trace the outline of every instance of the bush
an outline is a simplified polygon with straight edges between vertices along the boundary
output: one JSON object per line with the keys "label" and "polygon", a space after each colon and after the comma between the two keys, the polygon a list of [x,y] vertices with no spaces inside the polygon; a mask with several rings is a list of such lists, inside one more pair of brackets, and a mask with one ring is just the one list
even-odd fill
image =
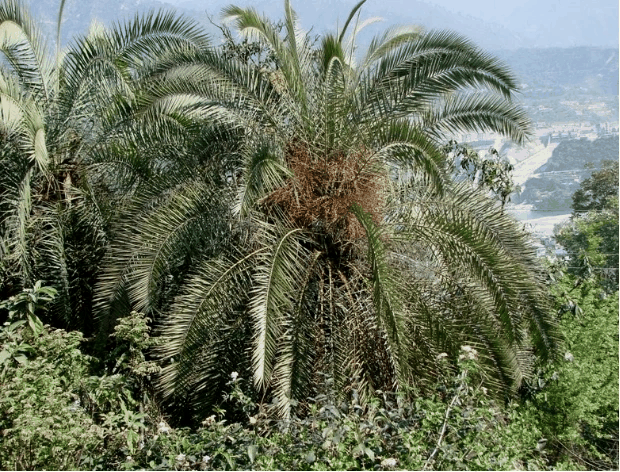
{"label": "bush", "polygon": [[555,451],[553,461],[560,463],[570,460],[575,465],[588,469],[618,469],[618,381],[618,342],[618,292],[608,296],[594,279],[585,281],[566,275],[554,288],[557,298],[557,306],[561,317],[560,326],[566,340],[566,350],[564,358],[546,367],[539,381],[543,388],[535,395],[535,404],[542,417],[541,423],[545,437],[549,438]]}
{"label": "bush", "polygon": [[329,392],[308,400],[305,406],[307,414],[285,423],[273,421],[242,392],[245,381],[234,376],[229,384],[233,391],[222,399],[228,403],[231,398],[237,401],[237,407],[247,412],[247,422],[228,424],[224,418],[225,411],[206,419],[198,430],[170,428],[165,422],[159,425],[158,433],[147,438],[143,448],[124,462],[121,467],[130,469],[225,470],[243,469],[262,470],[350,470],[431,469],[444,470],[467,469],[541,469],[546,463],[537,445],[542,437],[531,408],[522,413],[515,404],[506,408],[481,387],[475,350],[465,345],[459,364],[460,372],[438,383],[435,396],[406,402],[404,396],[379,392],[369,404],[362,406],[354,389],[347,401],[339,401]]}
{"label": "bush", "polygon": [[143,351],[154,343],[149,337],[145,317],[136,313],[120,321],[115,334],[118,346],[111,354],[115,361],[111,370],[100,375],[92,375],[96,361],[79,350],[84,336],[79,332],[68,332],[43,325],[35,312],[43,302],[50,302],[55,292],[37,283],[34,287],[2,303],[0,307],[9,310],[9,319],[0,330],[0,392],[0,467],[9,470],[29,470],[52,469],[61,470],[110,468],[110,464],[122,463],[126,456],[138,448],[146,433],[149,421],[152,429],[157,420],[158,412],[146,394],[145,379],[158,368],[145,361]]}
{"label": "bush", "polygon": [[82,337],[80,332],[68,333],[62,330],[52,330],[47,325],[39,336],[35,336],[19,321],[11,324],[7,322],[0,332],[0,341],[3,345],[0,380],[0,429],[2,433],[0,439],[0,462],[3,469],[24,470],[51,469],[69,470],[78,468],[84,456],[102,453],[105,432],[103,428],[97,425],[81,406],[79,393],[89,370],[89,358],[80,352],[79,347]]}
{"label": "bush", "polygon": [[362,403],[354,387],[345,399],[329,390],[298,405],[298,415],[286,422],[272,420],[270,405],[257,405],[251,398],[252,383],[232,372],[219,406],[197,429],[171,427],[162,417],[150,395],[149,377],[159,369],[145,358],[144,351],[159,341],[149,338],[148,320],[138,312],[118,321],[114,336],[114,347],[102,372],[93,370],[105,364],[81,353],[82,335],[40,325],[34,311],[47,296],[40,286],[2,304],[12,312],[12,318],[0,330],[0,385],[0,459],[2,469],[192,470],[385,470],[398,469],[421,470],[501,470],[617,468],[618,420],[618,296],[606,297],[593,280],[576,286],[572,278],[563,278],[556,288],[561,325],[566,337],[566,358],[544,365],[528,400],[508,402],[491,396],[483,386],[477,351],[472,346],[462,346],[459,358],[450,361],[445,353],[438,357],[451,366],[429,396],[376,391],[370,402]]}

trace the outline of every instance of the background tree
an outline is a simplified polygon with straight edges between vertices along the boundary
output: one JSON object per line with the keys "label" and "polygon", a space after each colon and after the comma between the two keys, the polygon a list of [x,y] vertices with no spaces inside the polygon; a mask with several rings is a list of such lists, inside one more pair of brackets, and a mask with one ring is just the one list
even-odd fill
{"label": "background tree", "polygon": [[454,175],[456,180],[466,179],[482,189],[488,191],[500,201],[503,207],[509,200],[512,193],[521,191],[520,186],[515,184],[512,178],[512,172],[514,168],[506,158],[501,156],[496,149],[492,148],[483,156],[471,147],[459,144],[455,141],[450,141],[444,148],[445,152],[449,153],[449,171]]}
{"label": "background tree", "polygon": [[601,161],[602,169],[593,173],[592,176],[586,179],[581,183],[580,187],[574,194],[572,198],[572,206],[574,213],[595,210],[603,210],[612,209],[614,205],[613,200],[618,198],[619,172],[619,166],[618,161]]}
{"label": "background tree", "polygon": [[603,285],[611,291],[618,290],[619,245],[618,234],[619,229],[618,216],[618,162],[604,161],[602,170],[593,173],[591,177],[585,180],[573,196],[573,214],[569,223],[554,230],[554,238],[566,249],[569,255],[568,266],[568,271],[582,279],[592,277],[598,278]]}

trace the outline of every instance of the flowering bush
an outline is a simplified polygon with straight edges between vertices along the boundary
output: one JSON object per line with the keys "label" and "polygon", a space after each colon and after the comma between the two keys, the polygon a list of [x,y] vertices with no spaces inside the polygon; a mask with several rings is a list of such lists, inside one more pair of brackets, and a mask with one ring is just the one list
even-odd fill
{"label": "flowering bush", "polygon": [[6,348],[21,353],[14,357],[3,357],[0,378],[0,463],[4,469],[15,470],[51,469],[68,470],[79,468],[83,458],[89,455],[99,455],[103,453],[105,432],[81,406],[79,393],[81,388],[81,381],[88,376],[89,358],[80,352],[79,345],[82,339],[81,333],[58,330],[42,327],[41,335],[35,336],[23,326],[5,324],[0,331],[0,343]]}
{"label": "flowering bush", "polygon": [[[462,346],[456,360],[442,353],[437,356],[438,362],[455,363],[451,374],[439,380],[433,394],[410,401],[405,395],[376,391],[369,403],[363,404],[354,388],[345,399],[330,391],[306,400],[288,422],[275,421],[268,415],[269,405],[257,405],[250,395],[251,383],[237,372],[232,371],[219,408],[195,429],[175,427],[174,418],[163,418],[144,388],[152,369],[142,350],[157,342],[148,338],[148,328],[144,316],[135,313],[120,322],[116,330],[116,364],[105,372],[92,375],[93,359],[81,353],[82,334],[43,327],[36,333],[23,319],[0,328],[0,463],[2,469],[189,470],[396,470],[458,470],[462,469],[521,470],[528,469],[610,467],[614,466],[613,444],[617,439],[617,349],[617,298],[603,299],[585,285],[571,294],[583,309],[565,312],[562,322],[569,336],[566,355],[543,369],[529,400],[506,405],[503,400],[491,397],[482,384],[481,356],[473,345]],[[616,352],[615,361],[602,365],[598,359],[608,351]]]}
{"label": "flowering bush", "polygon": [[172,428],[165,434],[156,434],[146,438],[145,445],[124,467],[134,469],[145,468],[159,470],[250,470],[364,470],[421,469],[452,470],[469,468],[476,469],[541,469],[545,467],[545,458],[538,447],[542,434],[529,407],[519,410],[516,405],[505,408],[479,387],[478,353],[472,346],[462,346],[458,373],[440,382],[434,396],[407,403],[403,396],[378,392],[378,396],[367,405],[362,407],[354,390],[347,401],[339,401],[329,392],[307,401],[305,416],[292,418],[290,422],[274,422],[241,391],[242,377],[231,375],[232,392],[224,397],[225,402],[236,399],[248,416],[247,423],[228,423],[224,418],[227,412],[219,411],[219,421],[215,415],[206,418],[199,429]]}

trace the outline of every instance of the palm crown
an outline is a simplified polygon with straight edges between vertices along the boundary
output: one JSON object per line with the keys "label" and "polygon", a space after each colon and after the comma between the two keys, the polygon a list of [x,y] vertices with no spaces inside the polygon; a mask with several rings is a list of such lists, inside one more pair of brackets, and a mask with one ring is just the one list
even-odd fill
{"label": "palm crown", "polygon": [[[170,13],[148,14],[108,30],[95,23],[87,36],[79,38],[64,51],[58,46],[55,58],[51,55],[37,26],[22,3],[16,0],[7,0],[0,4],[0,50],[5,58],[0,67],[0,119],[2,152],[0,170],[0,267],[15,276],[5,278],[0,289],[10,291],[18,287],[29,287],[38,279],[44,279],[59,289],[54,312],[69,326],[89,330],[91,284],[107,241],[105,201],[98,185],[107,168],[130,163],[132,144],[136,142],[144,128],[137,119],[129,121],[120,108],[109,106],[138,93],[142,81],[149,76],[153,62],[164,53],[206,48],[208,43],[193,21],[179,19]],[[118,180],[112,187],[120,188],[123,184]],[[118,158],[121,147],[125,156]]]}
{"label": "palm crown", "polygon": [[[170,129],[171,115],[199,123],[212,141],[205,161],[165,183],[157,181],[140,195],[128,210],[132,223],[119,231],[98,287],[98,314],[102,320],[115,317],[120,307],[132,306],[158,314],[165,343],[157,352],[164,366],[159,384],[165,397],[174,403],[206,408],[216,399],[230,366],[230,352],[251,352],[249,366],[257,391],[272,395],[280,415],[288,417],[293,399],[310,395],[322,373],[330,377],[339,393],[356,384],[364,398],[377,389],[423,388],[442,368],[441,352],[454,359],[463,343],[477,347],[490,385],[503,392],[516,388],[527,374],[533,350],[546,357],[554,350],[555,331],[528,238],[495,202],[465,184],[454,185],[445,173],[445,157],[439,146],[453,131],[489,129],[521,142],[528,136],[528,120],[513,99],[515,80],[500,63],[454,33],[393,29],[374,39],[356,65],[355,38],[360,26],[348,33],[363,2],[354,7],[341,32],[325,35],[317,47],[300,28],[289,1],[285,1],[285,37],[254,10],[229,6],[224,13],[241,32],[272,50],[277,67],[270,69],[237,62],[210,48],[162,59],[154,67],[153,81],[145,81],[145,93],[126,104],[134,116],[148,116],[161,130]],[[159,295],[168,277],[179,281],[167,302]],[[219,177],[203,173],[208,161],[224,162]]]}

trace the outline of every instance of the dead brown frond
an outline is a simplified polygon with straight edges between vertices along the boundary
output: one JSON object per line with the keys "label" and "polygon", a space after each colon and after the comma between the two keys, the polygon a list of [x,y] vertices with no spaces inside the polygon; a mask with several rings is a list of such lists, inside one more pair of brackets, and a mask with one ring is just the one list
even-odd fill
{"label": "dead brown frond", "polygon": [[350,211],[351,206],[356,203],[372,216],[373,220],[378,223],[382,220],[386,175],[373,159],[372,153],[365,149],[354,152],[336,152],[327,157],[313,156],[307,146],[293,142],[287,146],[285,157],[293,176],[282,186],[263,199],[263,204],[266,209],[277,207],[282,211],[299,227],[308,228],[319,227],[339,238],[351,241],[364,236],[364,229]]}

